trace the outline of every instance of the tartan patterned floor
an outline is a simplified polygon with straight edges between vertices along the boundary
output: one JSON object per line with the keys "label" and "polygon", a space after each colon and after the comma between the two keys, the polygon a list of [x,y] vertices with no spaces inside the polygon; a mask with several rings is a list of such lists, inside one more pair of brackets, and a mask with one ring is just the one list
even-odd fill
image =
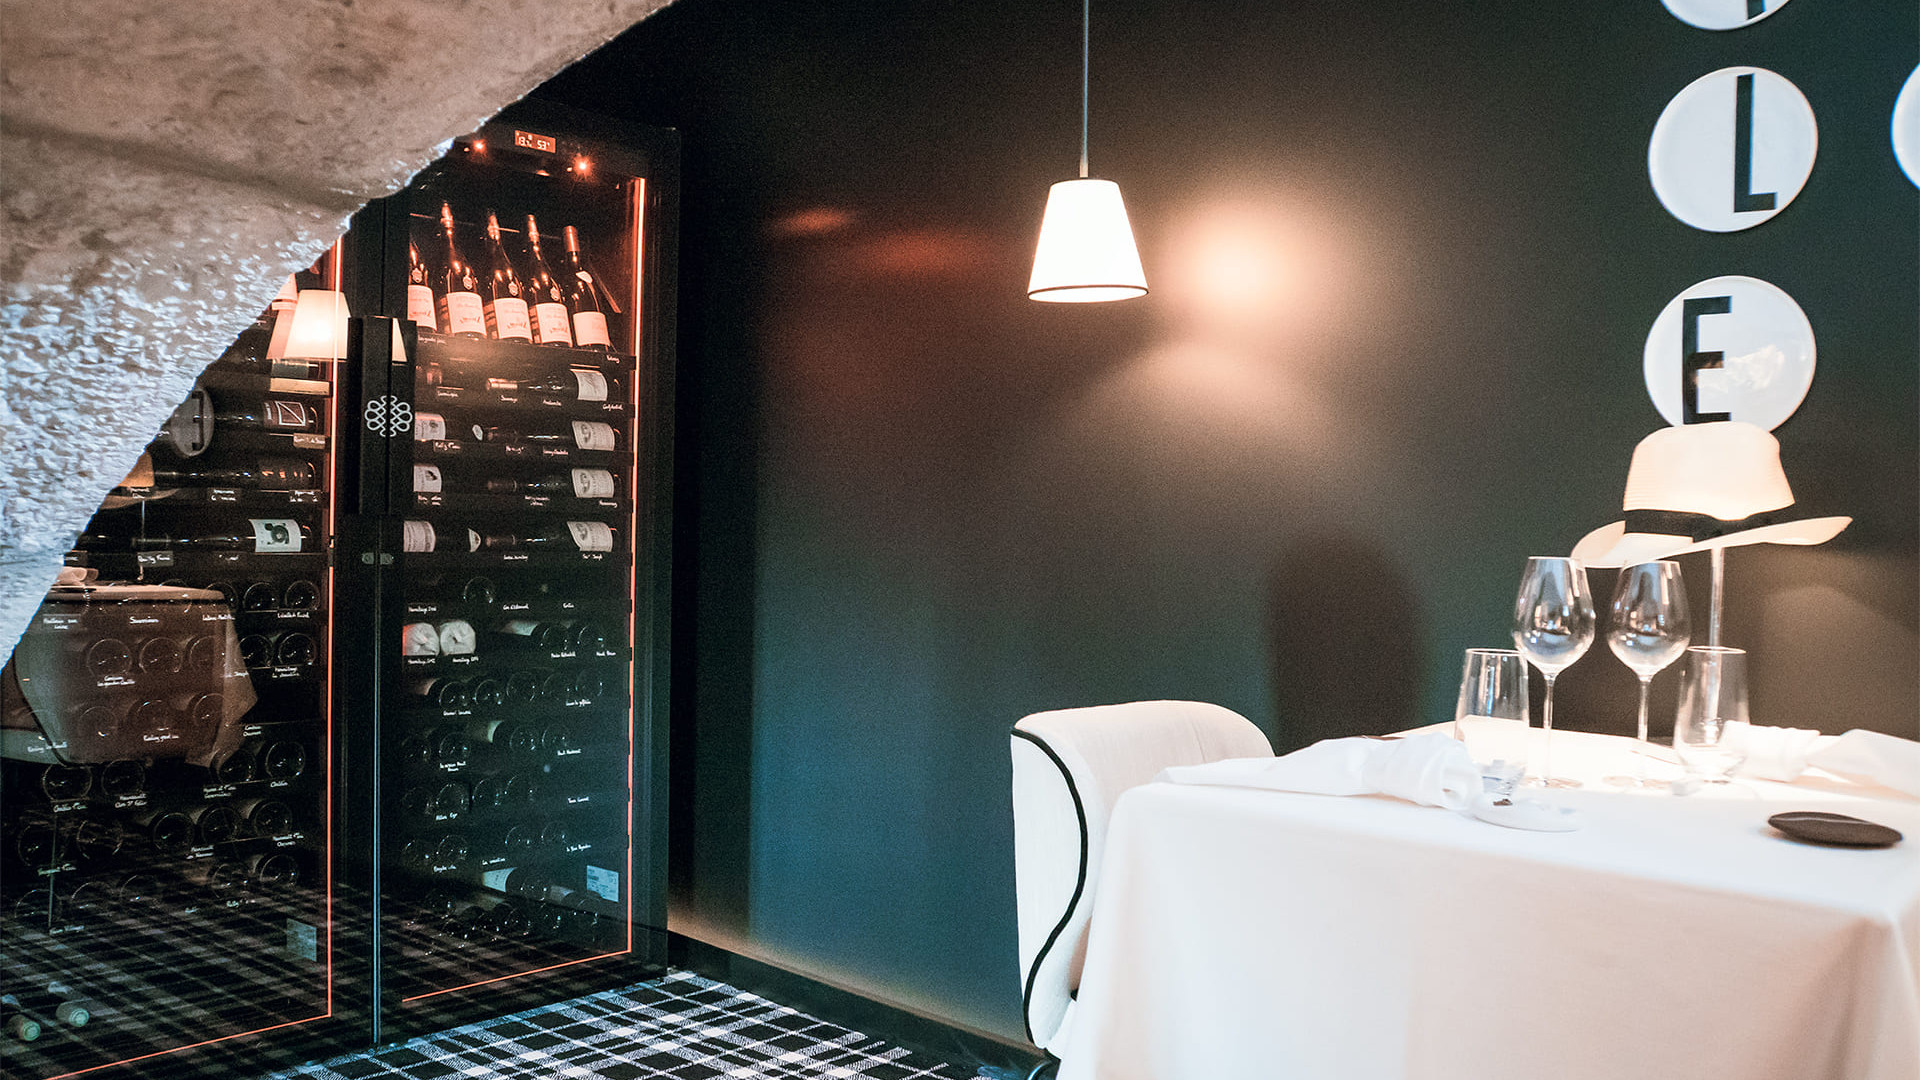
{"label": "tartan patterned floor", "polygon": [[971,1069],[935,1061],[715,981],[677,970],[661,979],[454,1029],[373,1053],[356,1054],[270,1075],[262,1080],[438,1080],[445,1077],[461,1080],[711,1080],[963,1080],[974,1075]]}

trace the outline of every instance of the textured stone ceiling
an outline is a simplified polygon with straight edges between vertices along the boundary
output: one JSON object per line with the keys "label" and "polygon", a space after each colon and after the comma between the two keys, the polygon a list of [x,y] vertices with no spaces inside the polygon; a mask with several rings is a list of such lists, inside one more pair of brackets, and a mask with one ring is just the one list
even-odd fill
{"label": "textured stone ceiling", "polygon": [[7,658],[75,536],[203,368],[272,296],[284,274],[311,262],[362,204],[401,186],[447,145],[579,57],[667,3],[655,0],[7,0],[0,7],[0,286],[0,662]]}

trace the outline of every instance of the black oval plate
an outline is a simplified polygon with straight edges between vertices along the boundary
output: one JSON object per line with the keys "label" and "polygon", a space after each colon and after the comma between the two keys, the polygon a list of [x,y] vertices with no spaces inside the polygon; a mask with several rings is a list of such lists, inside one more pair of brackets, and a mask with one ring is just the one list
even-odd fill
{"label": "black oval plate", "polygon": [[1892,846],[1904,838],[1899,831],[1883,825],[1842,814],[1813,811],[1794,811],[1775,814],[1767,820],[1769,824],[1790,838],[1810,843],[1835,846],[1876,848]]}

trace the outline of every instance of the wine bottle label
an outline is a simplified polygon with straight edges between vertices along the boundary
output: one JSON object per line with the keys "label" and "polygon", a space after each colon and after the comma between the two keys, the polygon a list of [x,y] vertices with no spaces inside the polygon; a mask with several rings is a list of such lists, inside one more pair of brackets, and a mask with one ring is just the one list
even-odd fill
{"label": "wine bottle label", "polygon": [[442,646],[438,630],[432,623],[411,623],[402,626],[402,655],[407,656],[434,656],[440,654]]}
{"label": "wine bottle label", "polygon": [[582,346],[597,345],[610,347],[610,340],[607,321],[605,314],[597,311],[582,311],[573,313],[573,324],[576,343]]}
{"label": "wine bottle label", "polygon": [[614,496],[614,480],[611,471],[603,469],[572,469],[571,474],[574,493],[578,498],[610,498]]}
{"label": "wine bottle label", "polygon": [[586,369],[573,369],[573,374],[576,380],[578,400],[588,402],[606,402],[608,395],[608,384],[605,376],[601,371]]}
{"label": "wine bottle label", "polygon": [[593,451],[613,451],[616,446],[616,436],[613,427],[603,421],[571,421],[576,445],[579,449]]}
{"label": "wine bottle label", "polygon": [[263,404],[262,425],[268,429],[304,431],[314,426],[314,413],[304,402],[268,398]]}
{"label": "wine bottle label", "polygon": [[543,302],[533,306],[532,311],[536,340],[542,343],[558,343],[569,346],[573,343],[569,326],[569,312],[564,304],[553,302]]}
{"label": "wine bottle label", "polygon": [[418,493],[440,493],[443,489],[441,470],[437,465],[414,464],[413,469],[413,490]]}
{"label": "wine bottle label", "polygon": [[409,284],[407,298],[407,318],[415,322],[422,329],[430,331],[436,330],[435,304],[432,289],[424,284]]}
{"label": "wine bottle label", "polygon": [[472,333],[477,334],[486,334],[488,322],[481,299],[476,292],[450,292],[440,298],[440,309],[446,332],[450,334]]}
{"label": "wine bottle label", "polygon": [[469,547],[468,548],[469,552],[476,552],[480,550],[483,543],[482,535],[476,530],[470,528],[466,530]]}
{"label": "wine bottle label", "polygon": [[440,650],[443,655],[469,655],[475,653],[476,643],[476,633],[474,627],[465,620],[454,619],[441,623],[437,628]]}
{"label": "wine bottle label", "polygon": [[484,887],[498,892],[505,892],[507,877],[513,873],[513,867],[482,872],[481,880]]}
{"label": "wine bottle label", "polygon": [[437,539],[433,525],[428,521],[408,520],[403,522],[403,552],[431,552],[435,550]]}
{"label": "wine bottle label", "polygon": [[567,526],[579,550],[590,552],[610,552],[613,548],[611,527],[606,524],[598,522],[584,522],[568,521]]}
{"label": "wine bottle label", "polygon": [[496,297],[485,306],[485,326],[490,335],[501,340],[514,339],[532,341],[532,336],[527,305],[523,299],[511,297]]}
{"label": "wine bottle label", "polygon": [[250,519],[254,535],[254,550],[258,553],[292,553],[301,551],[301,531],[298,521],[291,519]]}
{"label": "wine bottle label", "polygon": [[429,412],[419,412],[414,415],[413,429],[415,441],[441,441],[447,438],[446,422],[442,415]]}
{"label": "wine bottle label", "polygon": [[522,636],[532,636],[537,630],[540,625],[536,620],[508,620],[500,625],[501,632]]}

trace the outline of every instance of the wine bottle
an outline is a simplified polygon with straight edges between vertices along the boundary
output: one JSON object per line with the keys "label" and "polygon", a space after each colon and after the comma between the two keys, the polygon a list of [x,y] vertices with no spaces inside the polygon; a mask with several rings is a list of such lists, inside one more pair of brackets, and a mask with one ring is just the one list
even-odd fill
{"label": "wine bottle", "polygon": [[507,700],[505,684],[500,680],[491,677],[483,676],[471,682],[471,691],[473,706],[476,710],[490,710],[503,707]]}
{"label": "wine bottle", "polygon": [[85,797],[93,786],[93,771],[85,765],[49,764],[41,770],[39,781],[42,792],[51,802],[63,802]]}
{"label": "wine bottle", "polygon": [[211,768],[214,778],[221,783],[232,784],[250,781],[254,775],[256,763],[256,755],[253,748],[243,745],[214,763]]}
{"label": "wine bottle", "polygon": [[224,699],[219,692],[205,692],[190,696],[186,709],[186,714],[191,725],[198,730],[207,730],[220,723],[225,717]]}
{"label": "wine bottle", "polygon": [[589,552],[613,551],[618,531],[616,527],[600,522],[569,521],[564,524],[536,527],[524,532],[512,533],[483,534],[480,539],[481,546],[490,549],[573,550]]}
{"label": "wine bottle", "polygon": [[249,401],[216,408],[213,414],[215,421],[237,427],[252,428],[278,432],[311,432],[319,429],[319,411],[310,404],[294,399],[268,397],[257,402]]}
{"label": "wine bottle", "polygon": [[195,834],[195,822],[185,814],[177,811],[151,811],[132,817],[132,822],[145,832],[154,849],[164,855],[174,856],[185,854],[193,846]]}
{"label": "wine bottle", "polygon": [[409,685],[408,690],[414,695],[444,710],[458,710],[470,708],[472,702],[469,684],[463,679],[437,676],[417,681]]}
{"label": "wine bottle", "polygon": [[99,780],[102,793],[110,798],[125,798],[137,796],[144,792],[146,779],[146,767],[142,761],[127,759],[118,759],[101,765]]}
{"label": "wine bottle", "polygon": [[[249,488],[272,491],[313,490],[317,487],[316,470],[311,462],[297,458],[261,458],[235,466],[188,469],[162,469],[153,467],[149,456],[143,455],[140,465],[144,467],[148,482],[137,486],[162,487],[199,486]],[[137,465],[135,475],[141,475],[141,467]]]}
{"label": "wine bottle", "polygon": [[72,831],[72,849],[77,856],[84,860],[95,862],[110,860],[118,856],[125,846],[127,840],[124,828],[116,821],[88,818],[78,823]]}
{"label": "wine bottle", "polygon": [[240,611],[247,612],[273,611],[278,606],[278,592],[272,584],[265,582],[254,582],[249,584],[241,594]]}
{"label": "wine bottle", "polygon": [[410,815],[422,820],[443,821],[456,820],[471,807],[470,791],[465,783],[450,780],[441,783],[418,786],[403,792],[402,806]]}
{"label": "wine bottle", "polygon": [[615,498],[617,482],[611,470],[596,468],[572,469],[568,474],[552,474],[529,480],[510,477],[488,479],[486,487],[489,492],[516,492],[540,495],[571,495],[581,498]]}
{"label": "wine bottle", "polygon": [[285,835],[292,831],[293,811],[284,803],[276,799],[257,798],[235,803],[234,811],[245,825],[248,832],[254,837],[273,837]]}
{"label": "wine bottle", "polygon": [[567,253],[567,271],[571,277],[569,303],[572,312],[573,336],[576,343],[584,347],[611,348],[607,319],[601,307],[594,279],[585,267],[581,244],[576,227],[569,225],[564,228],[564,241]]}
{"label": "wine bottle", "polygon": [[208,804],[188,809],[182,812],[194,825],[196,839],[202,846],[225,842],[234,839],[241,830],[241,820],[231,807],[224,804]]}
{"label": "wine bottle", "polygon": [[310,635],[298,632],[291,632],[279,636],[275,645],[274,662],[276,667],[287,668],[305,667],[311,664],[317,659],[318,653],[316,642]]}
{"label": "wine bottle", "polygon": [[493,633],[499,636],[508,647],[528,647],[541,652],[558,652],[569,648],[569,626],[565,622],[522,619],[502,621],[493,628]]}
{"label": "wine bottle", "polygon": [[63,850],[59,831],[51,821],[42,819],[22,821],[17,827],[13,845],[16,856],[28,867],[35,870],[42,870],[54,867],[59,863]]}
{"label": "wine bottle", "polygon": [[496,752],[514,756],[527,756],[538,750],[538,733],[531,725],[521,721],[505,720],[475,726],[476,736],[485,740]]}
{"label": "wine bottle", "polygon": [[542,253],[538,228],[534,215],[528,214],[526,226],[530,263],[528,294],[531,301],[531,326],[534,340],[543,345],[571,346],[573,342],[570,326],[570,312],[564,287],[553,275]]}
{"label": "wine bottle", "polygon": [[456,336],[485,337],[487,324],[482,299],[478,291],[479,281],[471,264],[461,257],[455,234],[455,224],[450,204],[442,202],[441,223],[447,246],[446,264],[440,280],[439,321],[445,333]]}
{"label": "wine bottle", "polygon": [[256,518],[248,520],[252,527],[249,531],[227,531],[203,534],[170,536],[161,534],[131,537],[131,545],[135,550],[204,551],[248,551],[259,554],[300,552],[308,546],[311,538],[311,529],[293,518]]}
{"label": "wine bottle", "polygon": [[305,772],[308,756],[305,746],[297,741],[281,740],[268,745],[259,760],[260,767],[266,778],[273,780],[289,780],[297,778]]}
{"label": "wine bottle", "polygon": [[294,579],[285,586],[281,599],[280,609],[290,611],[309,611],[317,609],[319,605],[319,588],[314,582],[304,579]]}
{"label": "wine bottle", "polygon": [[496,213],[490,209],[487,213],[488,250],[491,262],[491,274],[482,283],[486,329],[492,337],[502,340],[532,340],[528,308],[523,285],[501,241],[501,232]]}
{"label": "wine bottle", "polygon": [[249,878],[245,864],[233,859],[216,858],[198,860],[187,867],[182,873],[183,880],[199,885],[219,896],[228,897],[244,889]]}
{"label": "wine bottle", "polygon": [[251,855],[241,865],[247,878],[255,887],[265,890],[283,890],[293,887],[300,879],[300,867],[298,861],[285,852],[270,852]]}
{"label": "wine bottle", "polygon": [[407,317],[416,323],[419,328],[431,332],[437,330],[434,292],[429,284],[427,269],[422,259],[416,242],[409,238],[409,263],[407,297]]}

